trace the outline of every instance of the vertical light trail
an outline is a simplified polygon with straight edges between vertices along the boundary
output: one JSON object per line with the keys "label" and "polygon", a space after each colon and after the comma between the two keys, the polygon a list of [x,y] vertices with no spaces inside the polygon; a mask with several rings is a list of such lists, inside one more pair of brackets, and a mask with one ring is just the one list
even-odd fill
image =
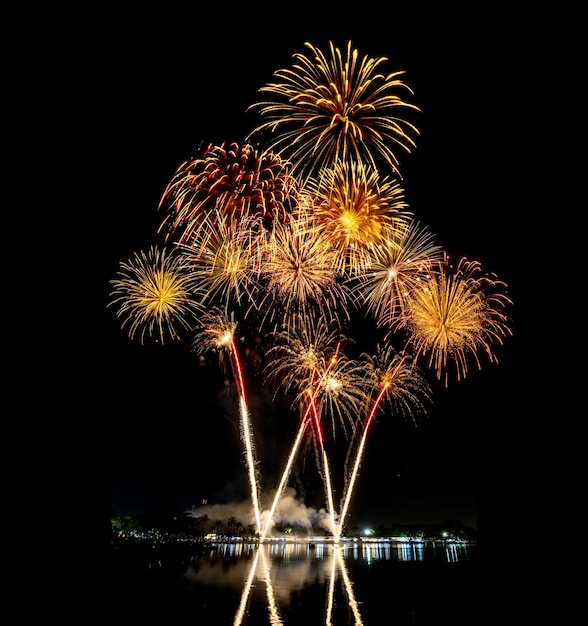
{"label": "vertical light trail", "polygon": [[241,596],[240,604],[234,619],[233,624],[235,626],[240,626],[242,623],[246,608],[252,584],[260,554],[261,547],[257,545],[255,557],[251,565],[249,575],[245,583]]}
{"label": "vertical light trail", "polygon": [[261,550],[261,558],[264,571],[264,576],[268,601],[269,618],[271,626],[284,626],[278,610],[275,599],[271,577],[271,564],[267,561],[265,552],[262,546],[258,548]]}
{"label": "vertical light trail", "polygon": [[344,583],[348,599],[348,603],[355,617],[355,626],[363,626],[363,622],[359,610],[358,603],[355,598],[352,585],[343,559],[340,550],[335,550],[334,554],[337,559]]}
{"label": "vertical light trail", "polygon": [[233,335],[231,334],[226,338],[230,345],[233,367],[240,397],[241,425],[242,435],[245,445],[252,504],[253,505],[258,535],[261,534],[261,522],[259,504],[259,494],[258,483],[255,468],[255,455],[249,420],[249,413],[246,401],[244,381],[240,361],[234,339]]}
{"label": "vertical light trail", "polygon": [[285,467],[268,516],[262,533],[260,539],[261,541],[265,540],[268,531],[274,516],[276,507],[284,489],[291,470],[291,467],[295,458],[303,435],[309,422],[308,416],[312,407],[312,403],[316,398],[323,382],[334,363],[336,362],[339,345],[337,345],[337,349],[335,354],[332,358],[318,382],[311,396],[312,402],[310,402],[301,420],[300,426]]}
{"label": "vertical light trail", "polygon": [[332,626],[332,613],[334,601],[334,595],[336,575],[336,562],[335,551],[338,548],[334,548],[331,559],[331,570],[328,591],[326,611],[325,622],[325,626]]}
{"label": "vertical light trail", "polygon": [[331,482],[330,477],[330,472],[327,455],[324,447],[322,431],[320,424],[318,412],[315,399],[312,395],[311,390],[308,391],[309,399],[308,401],[312,408],[315,426],[315,431],[317,435],[318,443],[321,452],[323,465],[324,480],[328,505],[332,523],[332,531],[334,535],[336,532],[336,528],[335,515]]}
{"label": "vertical light trail", "polygon": [[346,492],[340,515],[340,522],[335,531],[335,541],[338,542],[342,533],[344,523],[354,486],[367,437],[368,432],[376,411],[382,399],[390,386],[389,383],[385,383],[382,388],[377,397],[370,412],[369,416],[365,424],[353,467],[350,480],[347,485]]}

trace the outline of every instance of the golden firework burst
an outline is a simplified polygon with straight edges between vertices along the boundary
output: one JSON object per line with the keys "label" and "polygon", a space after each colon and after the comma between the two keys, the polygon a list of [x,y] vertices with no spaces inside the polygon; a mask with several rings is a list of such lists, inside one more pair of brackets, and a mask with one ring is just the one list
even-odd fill
{"label": "golden firework burst", "polygon": [[485,354],[490,362],[497,362],[494,346],[503,343],[504,338],[512,334],[505,308],[512,303],[506,292],[506,284],[491,274],[483,273],[480,262],[462,257],[454,268],[446,256],[439,264],[439,268],[422,287],[411,292],[405,324],[411,334],[408,344],[414,346],[416,358],[421,357],[427,360],[427,366],[435,370],[438,379],[443,378],[448,385],[448,372],[454,369],[458,380],[466,377],[470,361],[481,369],[481,355]]}
{"label": "golden firework burst", "polygon": [[277,79],[261,88],[260,92],[268,95],[268,99],[254,103],[248,108],[257,110],[264,121],[247,136],[248,141],[259,136],[267,143],[268,149],[283,155],[293,163],[293,172],[303,180],[314,171],[341,162],[369,162],[376,171],[378,156],[399,175],[396,147],[408,153],[416,145],[413,136],[418,134],[417,128],[407,119],[398,114],[402,111],[419,111],[417,106],[403,99],[404,94],[413,95],[412,90],[400,79],[404,72],[381,73],[381,67],[388,59],[384,57],[372,58],[360,55],[349,40],[344,54],[329,41],[329,56],[310,43],[304,43],[312,54],[312,58],[300,53],[293,54],[295,62],[291,68],[277,70],[273,76]]}
{"label": "golden firework burst", "polygon": [[202,309],[198,296],[198,284],[189,264],[186,263],[184,257],[166,249],[152,245],[147,252],[142,251],[135,253],[133,258],[120,263],[116,278],[110,281],[112,288],[108,305],[117,308],[117,315],[122,321],[122,328],[127,328],[131,340],[139,333],[142,344],[146,337],[154,338],[163,344],[166,337],[173,339],[180,339],[180,329],[190,329],[192,320]]}
{"label": "golden firework burst", "polygon": [[304,190],[313,197],[314,214],[318,225],[328,235],[332,245],[337,251],[337,271],[341,273],[348,272],[356,275],[362,273],[369,261],[369,247],[383,243],[385,234],[396,226],[405,222],[410,216],[404,196],[404,191],[397,179],[387,177],[383,178],[372,168],[361,163],[337,163],[334,167],[322,170],[318,179],[310,178]]}

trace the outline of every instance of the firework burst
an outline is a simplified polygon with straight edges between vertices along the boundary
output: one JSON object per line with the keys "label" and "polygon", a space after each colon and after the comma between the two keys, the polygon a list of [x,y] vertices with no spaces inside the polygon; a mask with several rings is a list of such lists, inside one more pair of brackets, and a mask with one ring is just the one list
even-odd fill
{"label": "firework burst", "polygon": [[361,276],[358,290],[369,314],[373,315],[379,327],[392,327],[400,322],[406,310],[406,302],[411,293],[430,280],[432,271],[443,257],[442,248],[435,241],[434,235],[418,222],[412,220],[397,225],[383,235],[384,243],[369,248],[370,261],[368,261],[366,272]]}
{"label": "firework burst", "polygon": [[190,266],[194,279],[200,288],[202,307],[214,304],[222,306],[227,310],[232,306],[251,306],[260,287],[257,280],[260,272],[265,239],[259,216],[248,216],[239,221],[224,218],[216,210],[211,214],[206,215],[201,228],[193,234],[189,244],[178,244],[179,250],[186,260],[186,264]]}
{"label": "firework burst", "polygon": [[322,230],[313,226],[312,216],[305,210],[297,210],[286,223],[274,222],[263,261],[261,277],[266,291],[259,299],[259,307],[264,313],[261,323],[275,329],[292,328],[300,318],[312,321],[322,318],[341,327],[349,318],[349,308],[354,301],[352,291],[339,278],[336,271],[337,254],[327,234]]}
{"label": "firework burst", "polygon": [[414,94],[401,79],[402,71],[383,74],[379,67],[387,61],[386,57],[373,58],[361,56],[349,40],[345,54],[329,42],[329,56],[310,43],[305,44],[315,58],[297,52],[293,57],[296,61],[290,69],[281,69],[274,72],[275,81],[259,89],[270,98],[254,103],[250,108],[258,109],[264,121],[250,133],[247,140],[259,135],[269,140],[269,149],[286,156],[294,164],[293,172],[303,180],[313,171],[332,166],[338,162],[358,161],[369,162],[377,171],[376,154],[398,174],[398,161],[395,148],[410,152],[415,145],[413,136],[418,134],[416,127],[397,113],[402,110],[420,110],[415,105],[403,100],[402,94]]}
{"label": "firework burst", "polygon": [[416,413],[426,413],[425,402],[431,402],[431,389],[419,367],[415,364],[413,358],[409,354],[397,352],[393,346],[389,343],[383,346],[377,345],[375,354],[363,353],[365,377],[363,384],[373,392],[385,388],[386,392],[382,398],[391,413],[406,418],[410,416],[413,420]]}
{"label": "firework burst", "polygon": [[484,274],[478,261],[461,258],[455,268],[446,256],[439,264],[439,269],[422,287],[411,292],[407,315],[402,324],[410,330],[410,337],[406,345],[414,347],[415,356],[426,360],[428,367],[434,369],[439,380],[443,378],[447,387],[449,370],[454,369],[458,380],[466,378],[469,363],[473,362],[480,370],[481,364],[480,354],[485,354],[490,362],[498,362],[493,349],[494,345],[503,343],[504,338],[512,334],[505,308],[512,303],[506,292],[506,284],[496,279],[495,274]]}
{"label": "firework burst", "polygon": [[368,251],[371,246],[383,243],[385,234],[400,224],[404,223],[410,215],[407,210],[403,189],[397,180],[388,178],[380,179],[378,172],[361,163],[353,163],[341,162],[330,168],[322,170],[318,179],[310,178],[304,190],[314,198],[314,214],[317,224],[328,236],[337,253],[337,272],[344,273],[361,274],[370,260]]}
{"label": "firework burst", "polygon": [[295,324],[293,330],[289,329],[274,332],[272,344],[266,352],[268,363],[265,372],[267,380],[277,382],[279,388],[287,395],[294,392],[298,401],[304,402],[306,391],[314,385],[321,372],[328,370],[333,360],[337,358],[341,344],[348,340],[339,330],[334,330],[328,327],[324,320],[319,320],[317,324],[311,326],[305,318],[301,318],[300,322]]}
{"label": "firework burst", "polygon": [[293,406],[306,406],[309,389],[313,391],[320,416],[328,414],[331,419],[333,437],[336,431],[335,425],[338,420],[347,436],[348,425],[352,425],[360,404],[365,398],[364,386],[365,376],[361,363],[347,356],[342,352],[341,347],[351,343],[339,330],[329,330],[326,324],[322,321],[315,325],[311,325],[306,321],[289,330],[276,333],[274,345],[267,352],[269,363],[267,370],[268,378],[277,379],[279,387],[286,393],[293,393]]}
{"label": "firework burst", "polygon": [[210,145],[205,149],[199,151],[196,157],[181,164],[163,193],[159,207],[167,206],[167,213],[159,229],[166,232],[166,241],[169,237],[185,244],[199,228],[205,215],[212,212],[238,220],[252,214],[259,214],[267,221],[285,219],[290,199],[296,192],[296,182],[290,173],[290,164],[270,152],[261,153],[248,144],[240,145],[234,142],[229,145]]}
{"label": "firework burst", "polygon": [[198,297],[199,288],[197,280],[183,256],[179,255],[173,250],[151,246],[147,252],[142,251],[135,253],[133,258],[120,263],[116,278],[110,281],[112,288],[108,305],[117,308],[117,317],[122,320],[121,324],[123,329],[127,328],[129,336],[133,340],[138,333],[142,344],[148,336],[164,344],[167,337],[173,340],[180,339],[181,330],[189,330],[194,317],[203,310]]}

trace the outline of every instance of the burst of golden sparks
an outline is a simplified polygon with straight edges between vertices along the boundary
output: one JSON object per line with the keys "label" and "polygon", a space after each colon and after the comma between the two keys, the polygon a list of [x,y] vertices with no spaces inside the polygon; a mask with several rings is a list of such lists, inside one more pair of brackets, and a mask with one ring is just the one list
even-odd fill
{"label": "burst of golden sparks", "polygon": [[480,355],[484,353],[490,362],[498,362],[493,346],[503,343],[504,338],[512,334],[505,308],[512,303],[506,292],[506,285],[492,274],[483,273],[480,262],[462,257],[454,268],[447,257],[439,264],[439,268],[422,287],[412,291],[409,299],[408,314],[404,323],[411,335],[406,345],[414,347],[415,358],[423,357],[429,367],[435,370],[438,379],[444,379],[448,384],[448,371],[454,369],[458,380],[465,378],[471,361],[480,369],[481,365]]}
{"label": "burst of golden sparks", "polygon": [[146,337],[154,338],[164,344],[167,336],[174,340],[181,338],[180,329],[190,330],[193,317],[203,310],[197,299],[198,285],[196,278],[182,256],[157,246],[151,246],[148,251],[135,253],[133,258],[120,263],[116,278],[110,281],[112,288],[108,305],[117,308],[117,316],[122,320],[121,324],[123,329],[128,327],[128,334],[132,340],[138,333],[143,344]]}
{"label": "burst of golden sparks", "polygon": [[418,130],[410,121],[399,115],[400,111],[419,111],[418,107],[402,98],[405,93],[412,97],[413,92],[400,78],[404,72],[400,71],[384,74],[380,68],[388,59],[384,57],[372,58],[360,55],[349,40],[344,54],[329,41],[330,56],[308,42],[304,43],[314,57],[298,53],[293,55],[295,62],[291,68],[277,70],[274,74],[276,81],[269,83],[259,90],[269,97],[248,107],[258,109],[263,122],[248,135],[248,141],[257,136],[263,137],[270,149],[283,155],[293,163],[293,172],[302,182],[314,171],[337,164],[354,161],[369,163],[378,171],[377,157],[381,157],[399,176],[396,147],[408,152],[416,145],[413,136],[418,134]]}
{"label": "burst of golden sparks", "polygon": [[369,260],[369,247],[383,243],[385,234],[395,227],[405,222],[410,216],[404,196],[404,190],[395,178],[380,178],[378,172],[361,163],[353,162],[337,163],[334,167],[322,170],[318,179],[310,178],[304,190],[314,198],[313,211],[318,227],[325,231],[338,253],[336,270],[340,273],[362,274]]}
{"label": "burst of golden sparks", "polygon": [[443,257],[442,247],[436,243],[435,237],[427,228],[415,220],[399,224],[383,235],[384,243],[369,248],[370,259],[367,263],[367,269],[361,277],[359,291],[368,313],[374,316],[379,327],[391,328],[400,323],[406,310],[406,301],[414,291],[430,280],[432,272]]}
{"label": "burst of golden sparks", "polygon": [[338,251],[332,246],[329,236],[321,229],[313,226],[313,218],[302,208],[285,223],[274,223],[262,264],[262,279],[265,283],[266,293],[260,300],[260,309],[264,311],[263,324],[278,328],[292,327],[298,319],[305,318],[311,321],[317,318],[324,318],[328,323],[335,322],[340,326],[349,319],[348,305],[353,301],[353,295],[350,289],[339,280],[336,269]]}

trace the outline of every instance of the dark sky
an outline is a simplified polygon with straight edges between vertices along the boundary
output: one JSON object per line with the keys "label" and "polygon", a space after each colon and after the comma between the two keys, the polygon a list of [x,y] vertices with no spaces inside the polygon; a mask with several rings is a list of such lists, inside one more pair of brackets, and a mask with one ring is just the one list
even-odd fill
{"label": "dark sky", "polygon": [[[511,125],[524,120],[518,98],[523,60],[513,55],[516,25],[507,26],[501,15],[489,16],[485,23],[449,13],[430,14],[427,26],[414,15],[380,15],[364,10],[357,14],[287,14],[270,19],[245,8],[217,16],[179,15],[149,24],[106,20],[89,68],[95,79],[95,141],[105,155],[92,174],[99,199],[95,339],[96,360],[100,365],[94,397],[101,417],[96,419],[105,488],[114,512],[133,512],[171,496],[188,506],[198,506],[204,498],[218,502],[248,496],[241,448],[234,419],[219,411],[218,379],[202,373],[187,345],[143,347],[130,341],[107,306],[109,286],[120,261],[158,241],[158,201],[174,170],[201,142],[242,141],[256,121],[246,110],[275,70],[290,66],[293,52],[306,52],[305,40],[326,51],[330,40],[343,49],[350,38],[363,55],[388,57],[387,70],[406,70],[403,79],[414,91],[413,101],[421,108],[416,151],[400,157],[406,199],[415,216],[428,225],[451,255],[475,258],[510,286],[514,336],[498,351],[499,365],[484,364],[483,370],[445,390],[437,386],[427,420],[416,426],[379,420],[368,445],[351,513],[355,523],[428,522],[455,519],[471,526],[483,526],[507,490],[505,482],[513,452],[513,424],[521,421],[518,379],[522,347],[524,303],[520,228],[514,219],[521,197]],[[275,441],[259,443],[263,457],[275,455]],[[250,399],[253,405],[264,407],[267,399],[261,391]]]}

